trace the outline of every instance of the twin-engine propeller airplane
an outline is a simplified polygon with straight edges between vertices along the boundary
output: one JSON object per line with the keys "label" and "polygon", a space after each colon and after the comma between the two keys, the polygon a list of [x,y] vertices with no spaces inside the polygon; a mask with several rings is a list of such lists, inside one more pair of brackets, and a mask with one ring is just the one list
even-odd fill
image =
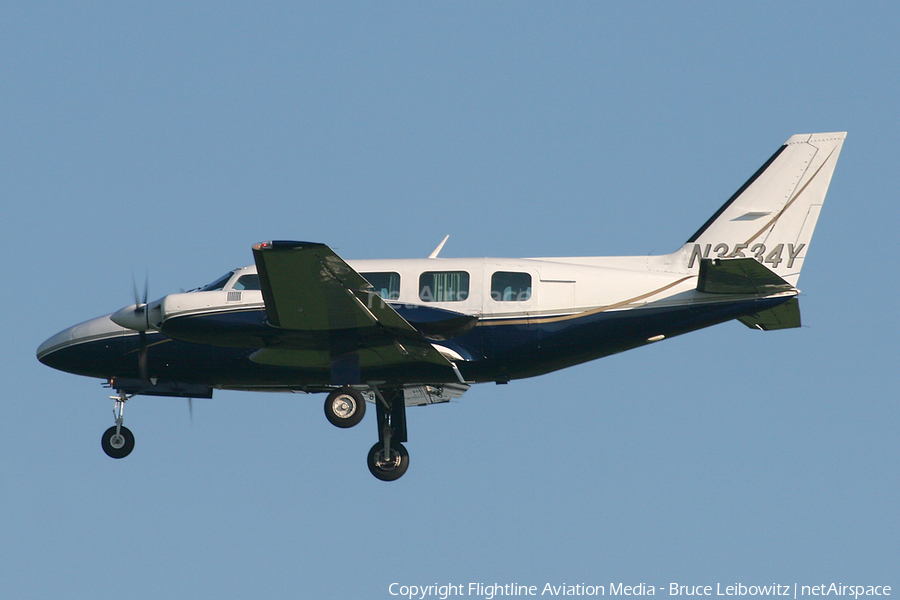
{"label": "twin-engine propeller airplane", "polygon": [[323,243],[275,241],[253,245],[254,265],[237,269],[201,289],[137,303],[59,332],[41,345],[36,355],[43,364],[71,373],[105,379],[115,391],[115,423],[102,437],[102,449],[113,458],[125,458],[135,445],[132,433],[123,424],[124,403],[136,394],[210,399],[214,389],[327,393],[325,416],[337,427],[352,427],[362,420],[368,402],[376,404],[378,441],[368,453],[368,467],[376,478],[388,481],[401,477],[408,467],[406,406],[446,402],[463,394],[472,383],[509,381],[539,375],[734,319],[758,330],[800,327],[797,282],[846,133],[793,135],[677,252],[661,256],[506,259],[438,259],[443,242],[427,259],[345,261]]}

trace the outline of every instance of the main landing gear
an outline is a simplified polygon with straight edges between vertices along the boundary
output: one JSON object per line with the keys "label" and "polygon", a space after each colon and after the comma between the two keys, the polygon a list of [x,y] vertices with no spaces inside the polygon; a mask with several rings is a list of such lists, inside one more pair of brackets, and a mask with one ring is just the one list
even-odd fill
{"label": "main landing gear", "polygon": [[112,458],[119,459],[126,457],[134,449],[135,439],[130,430],[123,425],[123,420],[124,404],[130,397],[121,391],[118,396],[111,396],[115,401],[114,411],[115,421],[116,424],[108,429],[104,433],[101,440],[102,447],[105,453]]}
{"label": "main landing gear", "polygon": [[353,427],[361,421],[365,414],[366,404],[361,392],[349,387],[345,387],[329,393],[324,406],[326,418],[336,427],[345,428]]}
{"label": "main landing gear", "polygon": [[[373,476],[383,481],[392,481],[400,478],[407,470],[409,463],[409,454],[401,442],[407,442],[407,433],[404,392],[402,388],[381,390],[372,386],[376,399],[377,421],[379,440],[370,450],[367,457],[367,465]],[[336,426],[344,428],[351,427],[360,422],[365,412],[365,402],[361,393],[351,387],[344,387],[329,393],[325,403],[325,413],[329,421]]]}

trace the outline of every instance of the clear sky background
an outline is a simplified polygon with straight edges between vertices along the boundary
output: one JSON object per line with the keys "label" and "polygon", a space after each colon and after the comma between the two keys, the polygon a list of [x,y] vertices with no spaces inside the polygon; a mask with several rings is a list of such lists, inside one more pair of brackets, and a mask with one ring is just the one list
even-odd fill
{"label": "clear sky background", "polygon": [[[389,598],[389,583],[647,584],[852,584],[900,586],[900,416],[897,357],[900,5],[894,2],[562,3],[74,3],[7,2],[0,5],[0,204],[4,275],[0,420],[0,595],[4,598]],[[127,460],[110,460],[100,449],[100,435],[113,421],[112,402],[98,381],[53,371],[34,359],[38,344],[65,327],[132,303],[132,279],[149,278],[151,298],[195,287],[251,260],[251,244],[275,238],[326,242],[346,259],[424,257],[449,233],[443,256],[551,256],[667,253],[676,249],[793,133],[849,131],[800,282],[803,329],[763,333],[730,323],[532,380],[474,387],[458,402],[409,410],[411,469],[396,483],[377,482],[366,470],[365,455],[376,438],[373,414],[351,431],[327,424],[320,396],[218,392],[212,400],[195,400],[192,424],[185,399],[135,397],[124,416],[138,443]]]}

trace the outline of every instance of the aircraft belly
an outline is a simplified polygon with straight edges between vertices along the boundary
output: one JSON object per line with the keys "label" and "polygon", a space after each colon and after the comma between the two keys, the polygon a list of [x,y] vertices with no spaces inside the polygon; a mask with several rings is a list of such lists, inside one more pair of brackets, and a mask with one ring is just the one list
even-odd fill
{"label": "aircraft belly", "polygon": [[627,310],[598,312],[585,316],[509,325],[498,324],[479,328],[489,330],[490,338],[486,360],[468,365],[464,373],[479,381],[519,379],[543,374],[600,358],[651,343],[651,339],[658,336],[671,337],[772,308],[788,301],[791,297],[779,297],[661,307],[646,307]]}

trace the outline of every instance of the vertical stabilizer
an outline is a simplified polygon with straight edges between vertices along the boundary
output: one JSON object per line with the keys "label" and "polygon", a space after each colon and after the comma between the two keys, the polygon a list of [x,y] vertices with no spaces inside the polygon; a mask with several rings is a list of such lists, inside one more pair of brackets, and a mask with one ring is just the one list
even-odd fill
{"label": "vertical stabilizer", "polygon": [[690,269],[699,268],[700,258],[754,258],[791,284],[796,285],[811,239],[846,133],[795,134],[690,238],[683,249]]}

